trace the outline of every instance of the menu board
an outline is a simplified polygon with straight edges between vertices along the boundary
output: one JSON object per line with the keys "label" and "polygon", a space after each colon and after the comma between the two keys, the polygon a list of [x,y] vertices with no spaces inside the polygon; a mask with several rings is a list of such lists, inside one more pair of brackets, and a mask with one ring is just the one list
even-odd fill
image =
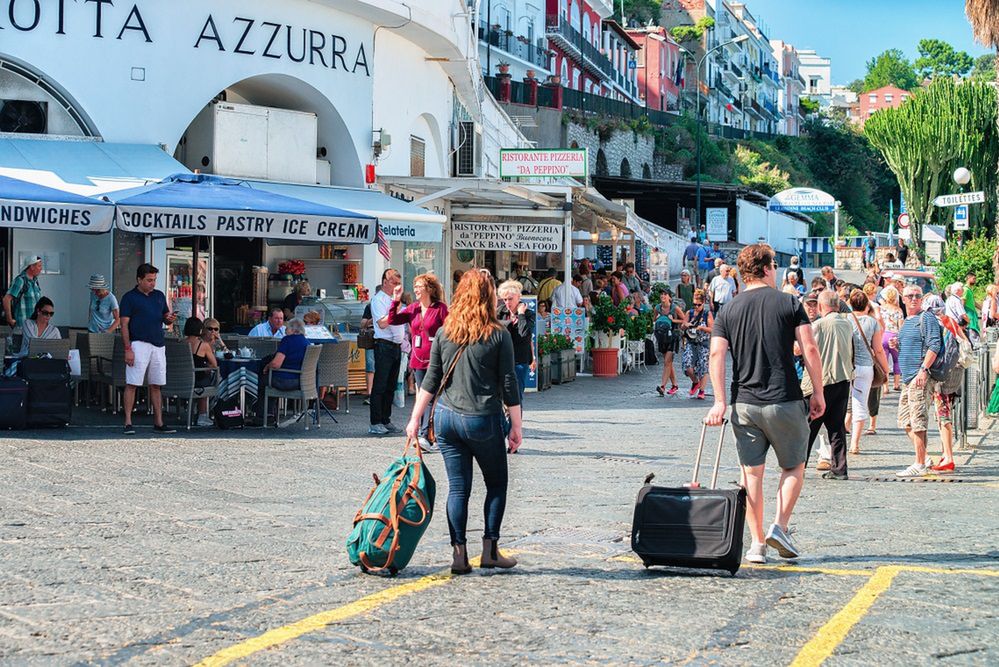
{"label": "menu board", "polygon": [[585,352],[585,343],[588,327],[588,319],[584,308],[552,308],[551,315],[550,333],[559,333],[565,335],[574,343],[576,354],[581,354]]}

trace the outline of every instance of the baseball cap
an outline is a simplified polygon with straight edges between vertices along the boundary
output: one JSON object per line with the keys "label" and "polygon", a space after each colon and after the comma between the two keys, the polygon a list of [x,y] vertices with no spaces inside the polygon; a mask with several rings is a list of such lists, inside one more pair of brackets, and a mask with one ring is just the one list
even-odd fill
{"label": "baseball cap", "polygon": [[803,302],[813,302],[811,301],[817,302],[818,300],[819,294],[822,290],[812,290],[806,294],[803,298]]}
{"label": "baseball cap", "polygon": [[41,256],[33,255],[26,258],[22,266],[22,270],[24,270],[36,263],[43,261]]}

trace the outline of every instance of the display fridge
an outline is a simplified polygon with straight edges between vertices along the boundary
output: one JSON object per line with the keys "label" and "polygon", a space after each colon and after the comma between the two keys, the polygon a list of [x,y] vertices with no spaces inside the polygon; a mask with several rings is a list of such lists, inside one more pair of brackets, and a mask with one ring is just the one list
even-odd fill
{"label": "display fridge", "polygon": [[208,313],[210,277],[210,267],[208,259],[204,254],[200,254],[198,259],[197,286],[194,285],[193,264],[193,251],[178,249],[170,249],[166,251],[167,263],[167,297],[169,309],[177,315],[176,330],[182,334],[187,319],[195,315],[204,321]]}

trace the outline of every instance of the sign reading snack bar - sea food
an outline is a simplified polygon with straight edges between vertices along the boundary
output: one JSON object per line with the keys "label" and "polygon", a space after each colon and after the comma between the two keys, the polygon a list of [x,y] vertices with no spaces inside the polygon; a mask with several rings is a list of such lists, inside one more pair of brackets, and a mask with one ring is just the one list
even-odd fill
{"label": "sign reading snack bar - sea food", "polygon": [[527,178],[577,177],[585,178],[587,174],[587,149],[500,149],[500,178]]}
{"label": "sign reading snack bar - sea food", "polygon": [[374,241],[377,221],[371,218],[329,218],[324,216],[300,215],[224,210],[157,208],[118,206],[117,228],[133,232],[172,235],[195,235],[304,241],[347,244],[368,244]]}
{"label": "sign reading snack bar - sea food", "polygon": [[539,252],[562,252],[563,225],[547,224],[525,224],[462,222],[452,222],[452,247],[456,250],[477,250]]}

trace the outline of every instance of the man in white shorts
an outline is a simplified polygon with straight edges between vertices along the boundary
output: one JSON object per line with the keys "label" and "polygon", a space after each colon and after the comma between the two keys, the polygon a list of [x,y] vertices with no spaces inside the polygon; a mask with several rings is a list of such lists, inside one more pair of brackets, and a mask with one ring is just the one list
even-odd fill
{"label": "man in white shorts", "polygon": [[160,433],[174,433],[175,429],[164,425],[162,414],[161,385],[166,384],[166,363],[163,324],[172,324],[177,316],[170,311],[164,293],[154,288],[159,269],[145,262],[137,268],[137,286],[123,296],[120,302],[120,318],[126,365],[126,386],[124,391],[125,435],[135,435],[135,429],[131,422],[137,387],[145,385],[148,376],[149,400],[154,412],[154,429]]}

